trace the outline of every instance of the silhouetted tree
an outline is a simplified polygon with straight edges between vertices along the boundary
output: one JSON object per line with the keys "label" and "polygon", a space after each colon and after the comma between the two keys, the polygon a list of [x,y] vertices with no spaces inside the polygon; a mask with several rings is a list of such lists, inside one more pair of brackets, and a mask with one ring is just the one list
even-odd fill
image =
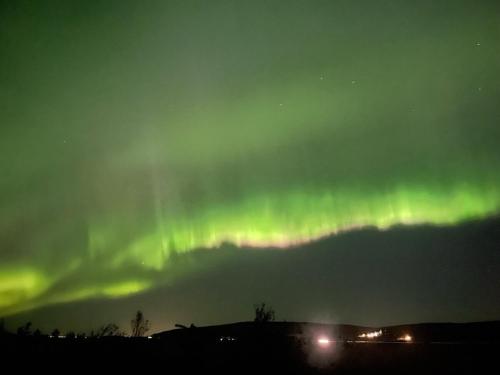
{"label": "silhouetted tree", "polygon": [[83,332],[81,332],[76,335],[76,336],[78,339],[82,339],[86,337],[86,334]]}
{"label": "silhouetted tree", "polygon": [[131,321],[131,332],[132,330],[131,336],[134,337],[142,337],[148,331],[150,327],[150,323],[149,320],[145,320],[144,316],[142,312],[143,311],[138,310],[135,316]]}
{"label": "silhouetted tree", "polygon": [[96,331],[91,330],[90,337],[95,338],[97,338],[109,336],[123,336],[123,333],[119,331],[119,327],[116,324],[112,323],[108,323],[107,325],[103,325]]}
{"label": "silhouetted tree", "polygon": [[255,316],[254,321],[259,323],[263,323],[267,322],[274,321],[275,317],[275,311],[270,307],[266,307],[266,305],[263,301],[260,305],[256,305],[254,306],[255,310]]}
{"label": "silhouetted tree", "polygon": [[114,332],[113,336],[116,336],[123,337],[127,336],[127,333],[124,331],[122,331],[118,329]]}
{"label": "silhouetted tree", "polygon": [[70,331],[66,333],[66,338],[69,339],[75,339],[76,337],[76,336],[75,332],[71,331]]}
{"label": "silhouetted tree", "polygon": [[0,335],[2,335],[6,333],[5,324],[5,322],[3,318],[1,319],[0,320]]}
{"label": "silhouetted tree", "polygon": [[37,328],[33,333],[33,336],[36,337],[41,337],[42,335],[42,334],[41,330]]}
{"label": "silhouetted tree", "polygon": [[28,336],[32,334],[31,329],[32,324],[31,322],[27,322],[24,326],[18,327],[17,331],[17,335],[22,336]]}
{"label": "silhouetted tree", "polygon": [[60,334],[60,331],[56,328],[52,331],[51,336],[58,338]]}

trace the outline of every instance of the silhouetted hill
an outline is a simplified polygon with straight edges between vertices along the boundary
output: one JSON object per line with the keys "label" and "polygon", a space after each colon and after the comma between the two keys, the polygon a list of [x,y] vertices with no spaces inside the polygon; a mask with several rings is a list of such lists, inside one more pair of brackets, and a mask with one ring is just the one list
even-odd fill
{"label": "silhouetted hill", "polygon": [[[47,336],[28,336],[6,335],[0,336],[0,352],[2,357],[23,367],[30,364],[38,366],[70,364],[72,371],[76,363],[79,369],[112,368],[114,373],[135,366],[156,371],[159,365],[165,373],[221,373],[340,374],[360,374],[373,373],[396,374],[434,374],[481,373],[495,365],[500,346],[500,321],[472,323],[437,323],[415,324],[386,327],[364,327],[352,325],[336,325],[301,322],[275,322],[265,323],[243,322],[213,326],[176,329],[155,334],[152,338],[107,337],[99,338],[51,338]],[[363,333],[382,329],[383,335],[375,340],[361,340],[357,337]],[[411,334],[415,341],[410,343],[393,341],[402,334]]]}
{"label": "silhouetted hill", "polygon": [[238,339],[251,337],[256,334],[264,334],[270,337],[298,337],[308,340],[314,340],[316,336],[324,335],[338,341],[351,341],[360,340],[359,336],[363,333],[381,330],[383,334],[376,341],[396,341],[405,334],[411,335],[413,342],[500,342],[500,321],[492,321],[490,322],[454,323],[425,323],[401,325],[384,327],[370,327],[340,324],[328,324],[301,322],[271,322],[265,323],[245,322],[201,327],[181,328],[158,333],[152,336],[164,340],[215,340],[227,337]]}

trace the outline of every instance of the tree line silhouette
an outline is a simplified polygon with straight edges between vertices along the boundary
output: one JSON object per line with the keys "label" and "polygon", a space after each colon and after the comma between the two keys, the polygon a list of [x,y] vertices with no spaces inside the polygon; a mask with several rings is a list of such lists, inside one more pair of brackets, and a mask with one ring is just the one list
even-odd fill
{"label": "tree line silhouette", "polygon": [[[58,328],[53,329],[49,335],[45,334],[38,328],[33,331],[33,326],[30,320],[23,325],[18,327],[16,331],[17,336],[24,337],[41,337],[48,336],[54,338],[59,338],[63,337],[67,339],[93,338],[112,337],[124,337],[128,336],[124,331],[120,330],[120,327],[114,323],[109,323],[101,326],[97,329],[89,331],[90,333],[69,331],[63,336]],[[131,332],[130,337],[144,337],[150,329],[150,321],[146,319],[142,311],[138,309],[130,323]],[[260,324],[273,321],[275,320],[275,311],[263,302],[254,306],[254,322]],[[7,334],[4,319],[0,319],[0,335]],[[186,328],[188,327],[176,323],[175,327]],[[190,328],[196,328],[195,324],[191,324]]]}
{"label": "tree line silhouette", "polygon": [[[128,336],[124,331],[120,330],[119,326],[114,323],[108,323],[95,330],[91,330],[89,334],[82,332],[76,333],[73,331],[68,331],[63,337],[68,339],[87,338],[118,337],[123,337]],[[145,319],[143,312],[139,309],[134,316],[130,323],[131,327],[131,333],[130,337],[144,337],[150,328],[150,324],[149,320]],[[61,338],[61,331],[57,328],[53,329],[49,335],[45,334],[38,328],[33,331],[33,326],[30,320],[23,325],[17,328],[16,332],[17,336],[24,337],[37,337],[48,336],[54,338]],[[3,319],[0,319],[0,335],[6,334],[8,333],[5,327],[5,323]]]}

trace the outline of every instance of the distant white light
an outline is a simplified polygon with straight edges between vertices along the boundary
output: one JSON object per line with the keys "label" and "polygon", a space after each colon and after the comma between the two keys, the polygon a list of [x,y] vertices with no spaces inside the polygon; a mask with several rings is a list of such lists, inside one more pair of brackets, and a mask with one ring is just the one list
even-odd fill
{"label": "distant white light", "polygon": [[317,344],[322,347],[327,347],[331,344],[331,340],[329,338],[322,336],[317,339]]}
{"label": "distant white light", "polygon": [[152,339],[152,336],[149,336],[146,338],[151,339]]}

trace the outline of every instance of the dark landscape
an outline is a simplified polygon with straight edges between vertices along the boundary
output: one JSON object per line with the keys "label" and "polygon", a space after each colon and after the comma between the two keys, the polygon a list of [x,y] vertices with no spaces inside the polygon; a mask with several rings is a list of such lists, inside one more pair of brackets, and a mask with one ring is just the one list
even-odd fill
{"label": "dark landscape", "polygon": [[[152,369],[159,365],[167,373],[189,373],[199,371],[214,371],[218,373],[259,373],[350,374],[382,373],[395,374],[457,374],[466,371],[473,373],[494,368],[500,348],[500,321],[456,324],[444,323],[418,324],[375,328],[350,325],[339,325],[287,322],[243,322],[216,326],[196,327],[182,327],[144,337],[107,336],[95,337],[77,337],[40,335],[22,336],[6,333],[0,336],[0,351],[6,360],[14,361],[29,357],[29,364],[49,365],[55,363],[75,364],[80,367],[109,366],[118,369],[137,366]],[[382,335],[372,339],[362,339],[358,336],[366,332],[376,332],[380,330]],[[400,341],[402,336],[411,334],[411,342]]]}

